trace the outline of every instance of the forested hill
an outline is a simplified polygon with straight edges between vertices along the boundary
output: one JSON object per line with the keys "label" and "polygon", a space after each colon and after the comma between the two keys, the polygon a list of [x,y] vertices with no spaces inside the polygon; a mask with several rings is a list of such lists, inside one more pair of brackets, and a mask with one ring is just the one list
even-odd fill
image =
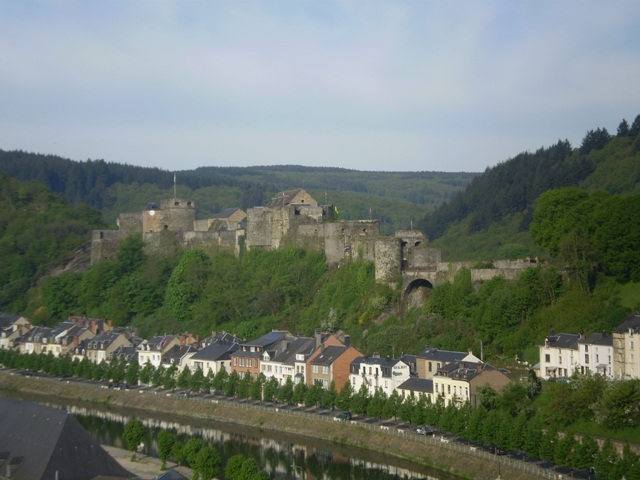
{"label": "forested hill", "polygon": [[[464,189],[477,173],[415,172],[366,172],[336,168],[289,166],[265,167],[205,167],[177,173],[178,195],[196,200],[198,218],[204,218],[230,207],[248,208],[266,204],[278,191],[301,187],[305,188],[321,202],[338,206],[341,219],[379,219],[384,233],[388,234],[398,229],[408,227],[412,221],[416,222],[426,214]],[[101,210],[107,223],[114,224],[118,214],[124,211],[138,211],[151,201],[158,201],[173,194],[174,173],[154,168],[146,168],[107,162],[103,160],[74,161],[55,156],[0,150],[0,171],[24,180],[34,180],[44,183],[53,192],[63,194],[71,204],[83,203]]]}
{"label": "forested hill", "polygon": [[[526,152],[488,169],[481,175],[475,178],[466,189],[451,200],[425,216],[420,226],[432,240],[441,238],[440,243],[449,245],[451,255],[466,256],[464,251],[470,245],[456,244],[456,238],[478,236],[474,249],[486,243],[488,249],[500,247],[500,242],[486,240],[481,237],[490,229],[494,230],[501,224],[510,237],[511,243],[518,234],[527,234],[531,222],[536,198],[547,190],[565,187],[576,187],[592,190],[603,189],[612,194],[640,193],[640,114],[630,127],[625,119],[620,123],[616,135],[611,135],[604,127],[587,132],[580,147],[573,148],[567,140],[561,141],[547,148],[541,148],[534,153]],[[520,253],[528,253],[528,241],[520,238],[525,245],[521,245]]]}

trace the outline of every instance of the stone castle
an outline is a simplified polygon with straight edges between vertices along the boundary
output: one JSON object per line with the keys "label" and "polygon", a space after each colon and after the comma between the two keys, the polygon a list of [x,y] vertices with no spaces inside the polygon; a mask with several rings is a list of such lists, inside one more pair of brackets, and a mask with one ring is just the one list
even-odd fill
{"label": "stone castle", "polygon": [[[91,264],[115,256],[121,240],[134,233],[141,233],[150,252],[157,251],[176,245],[186,248],[199,248],[211,254],[226,250],[239,256],[242,248],[272,250],[291,245],[325,252],[328,265],[335,265],[357,259],[374,262],[376,281],[393,283],[402,277],[405,291],[421,287],[429,287],[448,280],[461,268],[471,266],[464,263],[444,263],[441,259],[441,250],[428,247],[428,239],[423,232],[411,230],[398,231],[392,236],[381,236],[378,220],[341,221],[337,219],[336,210],[332,205],[321,205],[303,188],[278,193],[267,205],[248,209],[246,213],[238,208],[229,209],[204,220],[195,220],[195,202],[176,198],[162,201],[160,206],[150,202],[142,212],[120,214],[117,221],[118,230],[96,230],[92,234]],[[507,261],[493,269],[471,271],[477,281],[501,274],[512,279],[518,271],[531,265],[528,261]]]}

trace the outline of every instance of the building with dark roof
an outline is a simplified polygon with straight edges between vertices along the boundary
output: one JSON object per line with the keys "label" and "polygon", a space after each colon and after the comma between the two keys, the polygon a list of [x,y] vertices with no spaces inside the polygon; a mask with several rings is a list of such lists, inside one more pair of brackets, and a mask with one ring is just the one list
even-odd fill
{"label": "building with dark roof", "polygon": [[274,357],[286,349],[287,343],[294,339],[293,335],[286,331],[278,331],[274,330],[256,339],[241,343],[239,349],[231,353],[232,370],[237,372],[241,376],[248,372],[253,378],[257,378],[261,370],[260,366],[264,353],[267,352],[270,357]]}
{"label": "building with dark roof", "polygon": [[624,379],[640,379],[640,315],[635,314],[633,315],[627,315],[625,321],[616,328],[612,335],[613,339],[614,357],[614,374],[615,378]]}
{"label": "building with dark roof", "polygon": [[73,416],[62,410],[16,399],[0,398],[0,471],[12,480],[89,480],[103,478],[108,478],[112,480],[136,477],[123,467],[112,457],[87,433]]}
{"label": "building with dark roof", "polygon": [[471,358],[467,358],[469,355],[473,355],[471,352],[449,351],[431,347],[427,344],[423,351],[419,353],[415,356],[416,368],[417,377],[428,379],[433,378],[438,370],[445,365],[460,361],[466,358],[474,361],[480,361],[482,360],[474,356]]}
{"label": "building with dark roof", "polygon": [[543,344],[539,346],[540,352],[539,376],[544,379],[548,379],[552,377],[568,377],[574,374],[578,366],[578,342],[581,337],[577,334],[556,333],[552,331],[550,335],[546,337]]}
{"label": "building with dark roof", "polygon": [[401,384],[405,382],[410,376],[410,367],[400,359],[384,358],[377,356],[359,356],[352,361],[350,365],[350,379],[351,385],[354,391],[359,391],[363,384],[367,388],[369,395],[373,396],[379,387],[388,397]]}

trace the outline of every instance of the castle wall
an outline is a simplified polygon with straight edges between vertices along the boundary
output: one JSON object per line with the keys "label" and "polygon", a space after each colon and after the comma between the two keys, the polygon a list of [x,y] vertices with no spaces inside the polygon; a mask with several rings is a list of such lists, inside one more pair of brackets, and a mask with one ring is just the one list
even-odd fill
{"label": "castle wall", "polygon": [[95,230],[92,232],[91,253],[91,263],[92,265],[103,259],[115,258],[121,241],[125,239],[130,233],[125,231],[103,230]]}
{"label": "castle wall", "polygon": [[140,212],[135,212],[133,213],[122,213],[118,216],[117,223],[119,230],[124,232],[131,233],[140,233],[142,230],[142,216]]}
{"label": "castle wall", "polygon": [[394,277],[399,273],[402,261],[400,243],[400,239],[390,237],[386,238],[380,238],[375,241],[375,277],[377,281],[384,282],[393,281]]}
{"label": "castle wall", "polygon": [[[177,232],[192,231],[195,219],[195,208],[191,206],[189,207],[185,206],[176,199],[177,206],[164,201],[160,210],[146,210],[142,212],[142,233],[149,233],[167,230]],[[186,203],[193,205],[191,201]]]}

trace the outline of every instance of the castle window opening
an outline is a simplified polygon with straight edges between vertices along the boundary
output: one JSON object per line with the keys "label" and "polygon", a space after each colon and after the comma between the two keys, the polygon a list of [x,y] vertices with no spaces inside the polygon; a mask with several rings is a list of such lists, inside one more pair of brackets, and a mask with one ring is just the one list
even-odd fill
{"label": "castle window opening", "polygon": [[422,242],[418,240],[418,241],[415,242],[414,245],[416,247],[420,246]]}
{"label": "castle window opening", "polygon": [[174,206],[179,206],[179,202],[177,201],[175,201],[174,204]]}
{"label": "castle window opening", "polygon": [[191,207],[191,201],[188,201],[187,204],[188,207]]}
{"label": "castle window opening", "polygon": [[168,230],[168,225],[165,224],[163,227],[165,231]]}

